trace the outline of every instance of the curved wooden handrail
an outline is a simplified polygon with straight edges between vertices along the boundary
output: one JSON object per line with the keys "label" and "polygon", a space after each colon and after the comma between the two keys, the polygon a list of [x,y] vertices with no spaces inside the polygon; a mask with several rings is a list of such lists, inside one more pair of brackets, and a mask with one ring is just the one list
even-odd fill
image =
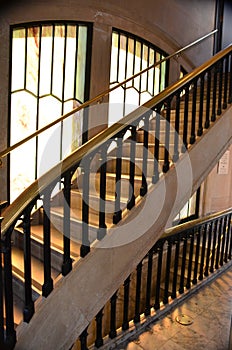
{"label": "curved wooden handrail", "polygon": [[12,151],[47,130],[57,124],[61,122],[73,114],[80,111],[89,106],[95,102],[99,102],[100,101],[111,92],[122,86],[151,69],[176,56],[178,56],[188,49],[196,45],[210,36],[216,33],[219,29],[216,29],[189,44],[169,55],[161,60],[150,66],[144,69],[130,77],[111,88],[99,94],[95,97],[85,102],[79,106],[75,108],[69,112],[63,115],[54,121],[50,123],[42,128],[36,131],[20,141],[13,145],[0,152],[0,166],[1,164],[1,158],[5,157]]}
{"label": "curved wooden handrail", "polygon": [[52,168],[46,173],[38,179],[33,182],[4,212],[4,218],[2,222],[2,237],[6,232],[22,214],[26,207],[42,194],[43,194],[46,189],[59,179],[62,178],[65,173],[79,164],[84,157],[84,156],[98,148],[104,143],[109,140],[122,131],[125,125],[130,125],[140,116],[144,114],[146,110],[151,109],[162,102],[166,98],[188,83],[195,77],[200,75],[219,60],[228,54],[232,51],[232,44],[225,49],[217,54],[205,63],[191,72],[175,83],[174,83],[144,104],[133,111],[118,122],[114,124],[94,137],[79,148],[62,161]]}

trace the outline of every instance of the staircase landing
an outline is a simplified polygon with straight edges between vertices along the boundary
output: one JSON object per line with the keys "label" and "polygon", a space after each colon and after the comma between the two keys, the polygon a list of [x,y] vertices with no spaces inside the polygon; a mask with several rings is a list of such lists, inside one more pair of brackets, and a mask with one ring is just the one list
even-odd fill
{"label": "staircase landing", "polygon": [[[147,326],[145,330],[139,337],[133,339],[128,339],[126,343],[119,345],[113,349],[120,350],[193,350],[200,349],[214,350],[218,349],[223,350],[229,350],[230,329],[232,309],[232,265],[229,269],[199,290],[194,292],[188,299],[181,303],[165,317]],[[187,326],[181,324],[176,321],[176,317],[182,314],[191,317],[193,323]]]}

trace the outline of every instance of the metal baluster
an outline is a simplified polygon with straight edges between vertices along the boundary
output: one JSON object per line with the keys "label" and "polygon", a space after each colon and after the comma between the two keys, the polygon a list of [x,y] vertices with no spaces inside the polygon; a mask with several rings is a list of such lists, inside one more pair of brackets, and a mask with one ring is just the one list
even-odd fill
{"label": "metal baluster", "polygon": [[159,107],[158,106],[156,110],[156,114],[155,121],[156,121],[155,126],[155,137],[154,156],[154,174],[152,178],[152,183],[155,184],[159,179],[159,155],[160,137],[160,123],[161,119],[160,112],[161,108]]}
{"label": "metal baluster", "polygon": [[141,289],[141,285],[142,267],[142,262],[140,262],[137,267],[136,284],[136,293],[135,306],[135,310],[134,323],[136,323],[140,322],[140,305]]}
{"label": "metal baluster", "polygon": [[51,232],[50,211],[51,190],[47,188],[47,190],[44,194],[43,205],[44,211],[43,224],[44,246],[43,245],[44,251],[44,283],[42,287],[42,294],[45,298],[46,297],[50,294],[53,289],[53,281],[51,277],[51,245],[50,247],[51,241]]}
{"label": "metal baluster", "polygon": [[98,240],[100,240],[104,238],[106,234],[107,225],[106,224],[106,175],[107,151],[108,145],[104,143],[103,148],[101,151],[101,155],[100,162],[101,162],[100,169],[100,195],[99,202],[100,200],[99,207],[99,229],[97,235]]}
{"label": "metal baluster", "polygon": [[216,119],[216,102],[217,86],[217,71],[218,73],[217,67],[217,63],[214,67],[213,82],[213,93],[212,110],[211,121],[213,121],[213,123]]}
{"label": "metal baluster", "polygon": [[208,70],[207,77],[207,92],[206,109],[206,118],[204,126],[207,130],[208,129],[210,125],[210,103],[211,99],[210,101],[211,89],[211,72],[212,71]]}
{"label": "metal baluster", "polygon": [[146,114],[144,117],[144,132],[143,149],[143,153],[142,172],[142,185],[140,189],[140,195],[143,196],[147,193],[147,170],[148,152],[148,144],[149,126],[149,118],[150,114]]}
{"label": "metal baluster", "polygon": [[203,280],[204,264],[205,255],[206,239],[206,225],[204,225],[201,230],[203,238],[202,239],[201,255],[200,266],[199,276],[198,278],[199,280]]}
{"label": "metal baluster", "polygon": [[110,321],[110,326],[109,337],[112,339],[116,337],[117,336],[116,325],[116,312],[117,294],[117,290],[111,298],[110,301],[111,306]]}
{"label": "metal baluster", "polygon": [[121,133],[117,138],[117,145],[116,172],[116,181],[115,204],[115,212],[113,216],[113,223],[116,224],[121,220],[122,216],[122,212],[120,204],[121,198],[121,185],[122,165],[122,139],[123,135]]}
{"label": "metal baluster", "polygon": [[63,233],[64,231],[63,240],[63,250],[64,250],[63,254],[62,275],[65,276],[72,270],[72,260],[70,254],[70,213],[71,197],[70,192],[71,194],[71,182],[72,174],[71,172],[64,176],[64,187],[63,191],[64,201],[64,208],[63,229]]}
{"label": "metal baluster", "polygon": [[129,300],[130,282],[130,276],[125,280],[124,285],[124,301],[123,314],[123,318],[122,329],[125,330],[129,329],[129,320],[128,316],[129,308]]}
{"label": "metal baluster", "polygon": [[213,222],[213,241],[212,250],[211,259],[210,272],[212,273],[214,270],[215,252],[216,250],[216,244],[217,232],[218,220],[217,220]]}
{"label": "metal baluster", "polygon": [[208,231],[207,248],[206,262],[205,266],[204,275],[205,276],[207,277],[209,274],[209,264],[211,248],[212,234],[212,224],[211,222],[207,225],[208,227]]}
{"label": "metal baluster", "polygon": [[167,256],[166,265],[165,282],[165,288],[164,292],[163,303],[166,304],[168,303],[169,291],[169,285],[170,275],[171,259],[172,247],[173,243],[171,239],[168,239],[167,245],[168,244]]}
{"label": "metal baluster", "polygon": [[200,136],[202,135],[203,131],[203,111],[204,95],[204,75],[201,75],[200,80],[200,98],[199,113],[198,128],[197,135]]}
{"label": "metal baluster", "polygon": [[165,144],[164,157],[163,172],[166,173],[169,169],[169,163],[170,165],[169,156],[170,138],[170,122],[171,104],[171,99],[167,99],[166,104],[166,113],[165,132]]}
{"label": "metal baluster", "polygon": [[151,288],[152,274],[152,270],[153,254],[153,250],[151,249],[148,254],[148,262],[147,275],[146,292],[146,298],[145,309],[144,313],[146,317],[147,316],[150,315],[151,303],[150,305],[151,293]]}
{"label": "metal baluster", "polygon": [[98,349],[99,348],[103,345],[102,328],[103,309],[101,309],[97,315],[96,318],[96,336],[95,345]]}
{"label": "metal baluster", "polygon": [[184,244],[183,245],[183,251],[182,255],[183,253],[182,259],[181,270],[180,283],[179,292],[181,295],[184,291],[184,285],[185,271],[186,261],[187,245],[187,239],[185,236],[183,239]]}
{"label": "metal baluster", "polygon": [[158,255],[158,262],[157,271],[156,288],[155,301],[154,305],[154,309],[157,310],[160,308],[160,292],[161,278],[162,266],[163,250],[163,246],[164,242],[160,240],[158,243],[157,249]]}
{"label": "metal baluster", "polygon": [[219,80],[218,97],[218,102],[217,111],[217,115],[220,115],[222,112],[222,69],[223,69],[222,65],[222,61],[219,61]]}
{"label": "metal baluster", "polygon": [[196,105],[197,86],[197,79],[194,79],[192,90],[192,114],[191,127],[190,144],[194,144],[196,139]]}
{"label": "metal baluster", "polygon": [[221,239],[222,223],[222,218],[220,218],[219,221],[218,229],[217,244],[216,255],[215,268],[218,269],[219,267],[219,259],[220,253],[221,243]]}
{"label": "metal baluster", "polygon": [[[4,286],[3,281],[3,268],[2,264],[4,251],[3,244],[2,240],[0,239],[0,348],[3,349],[4,349],[4,315],[3,296],[3,290]],[[3,218],[4,217],[0,217],[0,236],[1,238],[1,225]]]}
{"label": "metal baluster", "polygon": [[192,282],[193,284],[197,284],[197,278],[198,266],[199,256],[200,246],[200,242],[201,236],[200,235],[199,228],[198,231],[196,235],[197,239],[197,243],[195,253],[195,257],[194,272],[194,276]]}
{"label": "metal baluster", "polygon": [[24,322],[29,322],[33,315],[35,310],[34,309],[34,303],[32,299],[32,286],[31,265],[31,236],[30,238],[31,232],[31,212],[33,207],[31,204],[25,211],[23,217],[23,221],[24,243],[24,278],[25,282],[24,283],[25,301],[24,310],[23,309]]}
{"label": "metal baluster", "polygon": [[176,95],[176,100],[175,117],[175,129],[174,144],[173,161],[174,162],[176,162],[179,158],[179,136],[180,112],[180,93],[179,91]]}
{"label": "metal baluster", "polygon": [[172,288],[172,292],[171,296],[173,300],[174,299],[176,298],[177,282],[177,278],[179,262],[179,256],[180,242],[179,237],[176,237],[176,246],[175,255],[174,270],[173,281]]}
{"label": "metal baluster", "polygon": [[13,297],[12,272],[11,249],[11,237],[14,226],[11,226],[9,230],[7,231],[3,241],[2,242],[3,251],[4,257],[4,276],[5,294],[4,292],[5,298],[5,313],[6,317],[5,332],[5,343],[8,347],[8,349],[13,349],[16,342],[16,332],[14,328],[14,324],[13,301]]}
{"label": "metal baluster", "polygon": [[131,128],[131,133],[130,152],[130,169],[129,188],[129,200],[127,204],[127,209],[131,210],[134,207],[135,203],[135,196],[134,192],[135,182],[135,160],[136,142],[136,128],[137,127],[133,126]]}
{"label": "metal baluster", "polygon": [[223,109],[226,109],[227,107],[227,101],[228,97],[227,99],[228,93],[228,80],[229,64],[229,56],[228,54],[225,58],[225,68],[224,77],[225,75],[224,82],[224,88]]}
{"label": "metal baluster", "polygon": [[225,252],[225,256],[224,260],[226,264],[228,260],[229,241],[230,239],[230,231],[231,219],[231,215],[232,214],[228,215],[228,222],[226,230],[226,245]]}
{"label": "metal baluster", "polygon": [[188,274],[187,278],[186,287],[188,290],[191,286],[191,276],[192,272],[193,258],[194,242],[194,228],[193,231],[190,235],[190,248],[189,255],[188,270]]}
{"label": "metal baluster", "polygon": [[188,120],[189,102],[189,86],[186,86],[185,89],[185,95],[184,112],[184,117],[183,134],[183,139],[182,152],[184,153],[186,150],[188,146],[187,138],[188,130]]}
{"label": "metal baluster", "polygon": [[232,229],[231,220],[230,223],[230,229],[229,233],[230,239],[230,244],[229,248],[228,259],[231,259],[232,251]]}
{"label": "metal baluster", "polygon": [[80,255],[81,257],[85,257],[90,251],[89,230],[89,186],[90,166],[91,158],[87,159],[85,158],[82,162],[83,187],[82,202],[82,244],[80,250]]}
{"label": "metal baluster", "polygon": [[81,346],[81,350],[89,350],[88,345],[87,347],[87,343],[88,331],[87,333],[88,328],[88,326],[81,334],[79,337],[80,342]]}
{"label": "metal baluster", "polygon": [[219,261],[220,266],[223,266],[223,261],[225,250],[225,244],[226,234],[227,220],[227,216],[224,216],[223,219],[223,224],[222,239],[221,249],[220,258],[220,263]]}

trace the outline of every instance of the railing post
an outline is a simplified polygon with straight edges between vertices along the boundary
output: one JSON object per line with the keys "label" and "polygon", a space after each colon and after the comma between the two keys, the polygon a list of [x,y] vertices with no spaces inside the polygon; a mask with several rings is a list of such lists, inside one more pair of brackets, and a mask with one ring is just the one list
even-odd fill
{"label": "railing post", "polygon": [[192,270],[193,258],[194,242],[194,228],[193,231],[190,235],[190,246],[189,257],[188,270],[188,274],[187,278],[186,287],[188,290],[191,286],[191,278]]}
{"label": "railing post", "polygon": [[145,312],[144,310],[145,316],[151,315],[150,314],[151,305],[150,301],[151,293],[151,288],[152,274],[153,250],[151,249],[148,254],[148,260],[147,275],[146,292],[146,299]]}
{"label": "railing post", "polygon": [[24,243],[24,275],[25,283],[24,287],[25,293],[25,304],[23,312],[24,318],[24,322],[29,322],[33,315],[35,310],[34,309],[34,303],[32,297],[32,286],[31,265],[31,236],[30,238],[31,232],[31,211],[33,207],[34,206],[29,206],[25,211],[23,217],[23,221]]}
{"label": "railing post", "polygon": [[134,184],[135,178],[135,163],[136,145],[136,128],[135,126],[131,126],[131,134],[130,153],[130,167],[129,190],[129,199],[127,205],[127,209],[131,210],[134,207],[135,203],[135,196],[134,192],[135,182]]}
{"label": "railing post", "polygon": [[200,245],[201,235],[200,237],[199,227],[198,230],[196,234],[197,240],[196,248],[195,253],[195,259],[194,270],[194,274],[192,282],[193,284],[197,284],[197,275],[198,269],[199,257]]}
{"label": "railing post", "polygon": [[51,190],[48,189],[44,194],[43,204],[44,212],[43,224],[44,244],[44,283],[42,287],[42,294],[45,298],[46,297],[50,294],[53,289],[53,280],[51,276],[51,223],[50,219],[51,199]]}
{"label": "railing post", "polygon": [[172,292],[171,296],[173,300],[174,299],[176,298],[177,284],[177,278],[179,262],[179,256],[180,242],[179,235],[175,237],[176,241],[175,242],[176,246],[175,253],[174,272],[173,277]]}
{"label": "railing post", "polygon": [[213,121],[213,123],[216,119],[216,102],[217,86],[217,75],[218,71],[217,62],[214,67],[213,78],[213,93],[212,110],[211,121]]}
{"label": "railing post", "polygon": [[218,96],[218,100],[217,115],[220,115],[222,112],[222,71],[223,67],[222,66],[222,58],[219,62],[219,83]]}
{"label": "railing post", "polygon": [[107,151],[107,144],[104,144],[102,150],[101,149],[100,168],[100,186],[99,207],[99,228],[97,233],[97,237],[99,241],[100,240],[103,239],[106,234],[106,228],[107,230],[106,221],[106,171]]}
{"label": "railing post", "polygon": [[130,276],[129,276],[124,283],[124,301],[123,314],[123,318],[122,329],[125,330],[129,329],[129,320],[128,316],[129,308],[129,300],[130,282]]}
{"label": "railing post", "polygon": [[183,253],[182,251],[183,256],[182,257],[181,270],[180,283],[179,292],[181,295],[184,291],[184,287],[185,271],[186,260],[187,246],[187,239],[188,238],[184,237],[182,238],[184,243],[183,246]]}
{"label": "railing post", "polygon": [[170,272],[171,262],[172,244],[173,244],[171,239],[168,239],[167,245],[168,243],[167,257],[166,264],[165,281],[165,288],[164,292],[163,303],[166,304],[168,303],[169,291],[169,286]]}
{"label": "railing post", "polygon": [[169,157],[170,139],[170,126],[171,100],[172,99],[168,98],[166,108],[166,114],[165,131],[165,144],[164,157],[163,172],[166,173],[169,169],[169,163],[170,165]]}
{"label": "railing post", "polygon": [[152,179],[152,183],[154,184],[158,182],[159,178],[159,156],[160,138],[160,124],[161,118],[160,114],[161,108],[159,105],[156,110],[156,114],[155,121],[156,121],[155,126],[155,136],[154,155],[154,173]]}
{"label": "railing post", "polygon": [[220,254],[221,244],[221,240],[222,224],[222,218],[220,218],[219,221],[218,229],[217,244],[216,255],[215,268],[218,269],[219,267],[219,260]]}
{"label": "railing post", "polygon": [[201,233],[202,231],[203,238],[202,240],[201,255],[200,268],[199,275],[198,279],[201,280],[203,280],[204,264],[205,255],[206,239],[206,226],[205,224],[202,228]]}
{"label": "railing post", "polygon": [[227,222],[227,216],[225,216],[223,217],[223,221],[222,236],[221,234],[222,240],[220,256],[220,260],[219,262],[220,266],[223,266],[224,257],[225,249],[226,232]]}
{"label": "railing post", "polygon": [[99,348],[103,345],[102,330],[102,323],[103,313],[103,309],[101,309],[97,315],[96,318],[96,336],[95,345],[98,349]]}
{"label": "railing post", "polygon": [[0,348],[3,349],[4,349],[4,313],[3,298],[4,292],[3,273],[2,268],[3,268],[2,264],[3,258],[2,260],[3,248],[3,243],[1,237],[1,225],[3,218],[4,217],[0,217]]}
{"label": "railing post", "polygon": [[207,77],[207,92],[206,109],[206,113],[205,113],[206,115],[204,127],[207,129],[209,128],[210,124],[210,103],[211,87],[211,70],[208,70]]}
{"label": "railing post", "polygon": [[232,68],[231,70],[232,64],[232,55],[230,52],[230,71],[229,86],[229,90],[228,103],[232,103]]}
{"label": "railing post", "polygon": [[183,141],[182,152],[184,153],[186,150],[188,146],[187,138],[188,132],[188,121],[189,103],[189,85],[185,87],[185,93],[184,110],[184,116],[183,133]]}
{"label": "railing post", "polygon": [[194,143],[196,139],[196,134],[195,136],[196,130],[196,104],[197,86],[197,80],[195,79],[193,83],[192,92],[192,113],[191,128],[190,143],[190,144],[194,144]]}
{"label": "railing post", "polygon": [[83,187],[82,189],[83,193],[82,202],[82,244],[80,250],[80,255],[82,258],[86,256],[90,251],[89,230],[89,188],[90,164],[91,158],[87,159],[85,157],[82,162]]}
{"label": "railing post", "polygon": [[161,277],[162,267],[163,251],[163,247],[164,241],[158,241],[156,249],[157,249],[158,255],[158,259],[157,274],[156,285],[155,298],[154,309],[156,310],[160,309],[160,293]]}
{"label": "railing post", "polygon": [[63,258],[62,271],[62,275],[65,276],[72,270],[72,260],[70,254],[70,213],[71,197],[70,192],[71,194],[71,182],[72,174],[70,171],[64,178],[64,187],[63,191],[64,201],[64,208],[63,229],[63,233],[64,231],[63,240]]}
{"label": "railing post", "polygon": [[197,135],[200,136],[201,136],[203,132],[203,111],[204,95],[204,75],[201,75],[200,78],[200,97],[199,114],[198,126]]}
{"label": "railing post", "polygon": [[88,330],[88,326],[81,334],[79,337],[80,342],[81,346],[81,350],[89,350],[88,346],[87,345]]}
{"label": "railing post", "polygon": [[149,114],[146,113],[144,117],[144,133],[143,148],[143,152],[142,171],[142,185],[140,189],[140,195],[143,196],[147,193],[147,168],[148,150],[148,145],[149,127]]}
{"label": "railing post", "polygon": [[109,337],[112,339],[116,337],[117,336],[116,325],[116,313],[117,295],[117,290],[113,295],[110,300],[111,307],[110,318],[110,326]]}
{"label": "railing post", "polygon": [[6,233],[4,241],[2,243],[4,258],[4,275],[5,297],[5,313],[6,317],[5,328],[5,345],[7,350],[13,349],[16,343],[16,332],[14,328],[14,323],[13,300],[12,270],[11,253],[11,236],[14,226],[11,227]]}
{"label": "railing post", "polygon": [[215,220],[213,223],[213,237],[212,252],[211,257],[210,272],[212,273],[214,270],[214,266],[215,256],[216,246],[217,232],[218,220]]}
{"label": "railing post", "polygon": [[228,217],[228,222],[226,230],[226,245],[225,252],[225,256],[224,260],[226,264],[227,263],[229,255],[229,250],[228,252],[229,248],[230,237],[231,223],[231,214],[229,214]]}
{"label": "railing post", "polygon": [[173,161],[174,162],[176,162],[179,158],[179,135],[180,117],[180,92],[177,92],[176,97],[175,117],[175,129],[174,144]]}
{"label": "railing post", "polygon": [[134,323],[136,323],[140,322],[140,305],[141,289],[141,285],[142,267],[142,262],[140,262],[137,267],[136,272],[136,291],[135,306],[135,310]]}
{"label": "railing post", "polygon": [[122,165],[122,142],[123,134],[119,134],[117,138],[117,146],[116,165],[116,170],[115,189],[116,189],[115,194],[115,212],[113,216],[113,223],[116,224],[122,219],[121,200],[121,185]]}
{"label": "railing post", "polygon": [[212,224],[211,222],[207,225],[208,227],[208,231],[207,248],[206,262],[205,266],[204,275],[205,276],[207,277],[209,274],[209,264],[211,249],[212,233]]}
{"label": "railing post", "polygon": [[224,77],[225,75],[224,84],[224,88],[223,105],[223,109],[226,109],[227,108],[228,94],[228,80],[229,64],[229,56],[228,54],[225,58],[225,68]]}

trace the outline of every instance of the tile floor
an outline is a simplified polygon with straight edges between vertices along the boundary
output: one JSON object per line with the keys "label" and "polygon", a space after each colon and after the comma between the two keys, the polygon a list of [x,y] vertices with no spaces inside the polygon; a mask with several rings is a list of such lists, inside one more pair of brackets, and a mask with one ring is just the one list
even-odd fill
{"label": "tile floor", "polygon": [[[186,300],[162,319],[148,326],[142,334],[136,339],[127,340],[127,344],[121,345],[116,348],[120,350],[194,350],[232,350],[232,345],[229,349],[229,344],[232,310],[232,267],[228,270],[205,286]],[[190,318],[191,324],[187,325],[183,325],[177,322],[176,317],[184,314]]]}

